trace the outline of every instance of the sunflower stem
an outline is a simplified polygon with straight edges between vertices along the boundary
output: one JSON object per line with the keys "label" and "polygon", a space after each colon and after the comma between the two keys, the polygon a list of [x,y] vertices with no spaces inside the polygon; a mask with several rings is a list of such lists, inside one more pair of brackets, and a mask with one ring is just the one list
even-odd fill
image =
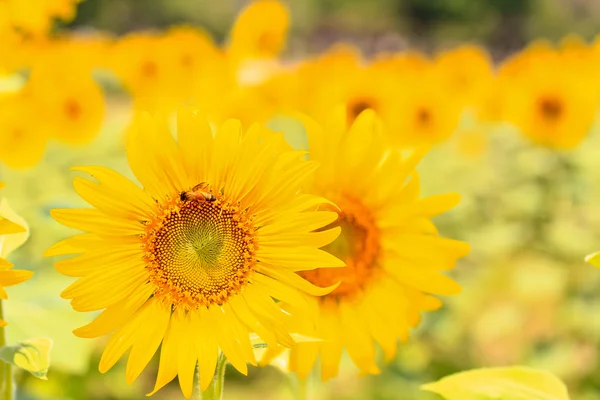
{"label": "sunflower stem", "polygon": [[203,392],[201,391],[198,366],[196,367],[196,371],[194,379],[194,392],[192,396],[192,400],[222,400],[223,396],[224,382],[227,360],[223,353],[220,353],[218,358],[214,376],[212,381],[208,388]]}
{"label": "sunflower stem", "polygon": [[[2,399],[9,400],[13,400],[13,388],[12,369],[10,364],[2,361],[0,361],[0,381],[2,385]],[[0,327],[0,347],[6,346],[6,336],[5,327]],[[3,308],[2,301],[0,301],[0,320],[3,320]]]}
{"label": "sunflower stem", "polygon": [[308,398],[308,379],[306,378],[299,378],[298,376],[297,380],[297,384],[296,399],[299,400],[307,400]]}

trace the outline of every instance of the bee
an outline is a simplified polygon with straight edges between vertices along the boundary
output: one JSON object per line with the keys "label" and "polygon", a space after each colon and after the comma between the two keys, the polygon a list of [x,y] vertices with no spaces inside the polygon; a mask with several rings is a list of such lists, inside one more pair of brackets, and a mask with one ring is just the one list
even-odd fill
{"label": "bee", "polygon": [[209,202],[213,202],[217,199],[213,194],[206,191],[208,188],[208,184],[205,182],[201,182],[188,191],[184,191],[180,193],[180,201],[197,201],[201,202],[204,201]]}

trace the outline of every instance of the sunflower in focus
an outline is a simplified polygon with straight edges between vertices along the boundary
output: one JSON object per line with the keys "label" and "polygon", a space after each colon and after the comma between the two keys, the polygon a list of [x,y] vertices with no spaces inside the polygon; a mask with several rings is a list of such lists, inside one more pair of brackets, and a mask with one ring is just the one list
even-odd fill
{"label": "sunflower in focus", "polygon": [[[325,250],[345,261],[348,267],[341,269],[318,269],[299,273],[306,279],[319,286],[342,282],[333,292],[320,298],[312,297],[310,309],[318,309],[316,323],[308,319],[301,322],[299,328],[309,336],[321,338],[321,342],[299,342],[291,349],[289,367],[302,378],[306,378],[320,355],[322,380],[326,380],[337,375],[343,348],[363,373],[374,374],[380,372],[376,363],[375,342],[380,345],[389,361],[395,356],[398,340],[407,340],[410,329],[419,323],[421,311],[436,310],[442,303],[433,295],[453,295],[460,292],[460,286],[442,273],[455,265],[456,260],[470,252],[466,243],[440,237],[430,218],[452,209],[459,201],[458,194],[446,194],[419,199],[419,180],[414,168],[424,153],[418,150],[404,160],[397,152],[387,152],[381,123],[371,109],[360,114],[348,131],[344,113],[340,111],[322,130],[315,122],[305,119],[309,140],[311,158],[322,162],[314,181],[315,190],[335,202],[339,207],[337,218],[328,228],[339,227],[343,233]],[[261,361],[267,363],[282,349],[270,349]]]}
{"label": "sunflower in focus", "polygon": [[551,49],[541,49],[536,52],[526,52],[508,61],[506,66],[500,71],[500,78],[504,86],[506,102],[503,106],[505,119],[517,126],[526,137],[538,144],[557,149],[569,149],[578,145],[588,133],[596,114],[596,93],[588,87],[587,81],[581,79],[581,70],[576,69],[574,63],[565,63],[563,55]]}
{"label": "sunflower in focus", "polygon": [[269,346],[293,346],[290,315],[275,300],[304,308],[305,299],[301,294],[324,295],[337,286],[317,287],[296,273],[318,267],[341,267],[343,262],[319,248],[333,242],[341,228],[328,226],[338,217],[336,211],[314,211],[319,206],[328,202],[322,198],[300,193],[318,164],[303,159],[304,152],[293,151],[281,136],[255,124],[244,134],[238,120],[228,120],[214,134],[204,120],[189,111],[178,115],[177,143],[168,130],[166,122],[145,118],[129,137],[127,152],[129,163],[143,189],[112,170],[100,167],[79,167],[75,169],[93,175],[100,183],[75,178],[75,190],[94,208],[53,210],[51,214],[61,224],[88,232],[60,242],[48,250],[47,255],[83,254],[55,264],[59,272],[80,278],[62,293],[78,312],[105,309],[94,321],[74,331],[77,336],[89,338],[112,334],[100,361],[99,370],[105,373],[131,348],[125,372],[128,383],[136,379],[161,345],[159,370],[154,393],[178,375],[183,395],[190,397],[195,366],[198,365],[201,386],[204,391],[211,382],[220,350],[238,371],[247,374],[247,363],[256,364],[249,333],[256,333]]}
{"label": "sunflower in focus", "polygon": [[[33,271],[19,270],[12,270],[13,264],[3,258],[7,252],[7,235],[23,234],[27,232],[27,229],[20,225],[0,215],[0,296],[0,300],[5,300],[9,298],[3,287],[12,286],[21,283],[30,279],[33,274]],[[8,323],[0,318],[0,326],[6,326]],[[0,189],[4,188],[4,183],[0,181]]]}

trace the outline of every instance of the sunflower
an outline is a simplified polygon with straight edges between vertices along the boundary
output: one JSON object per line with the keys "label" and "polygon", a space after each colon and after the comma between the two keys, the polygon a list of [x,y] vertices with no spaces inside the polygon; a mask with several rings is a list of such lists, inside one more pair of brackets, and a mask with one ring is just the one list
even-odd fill
{"label": "sunflower", "polygon": [[29,167],[37,163],[43,156],[46,146],[47,136],[40,121],[33,117],[37,112],[30,94],[22,92],[18,92],[5,96],[0,99],[0,162],[12,168],[24,168]]}
{"label": "sunflower", "polygon": [[90,71],[68,68],[52,68],[50,63],[33,69],[26,85],[23,90],[29,93],[36,109],[43,114],[45,123],[42,128],[46,131],[46,136],[71,144],[83,144],[88,143],[99,134],[106,109],[103,91],[92,78]]}
{"label": "sunflower", "polygon": [[527,50],[509,61],[500,71],[500,79],[505,91],[503,108],[505,119],[519,128],[523,134],[535,143],[557,149],[570,149],[579,144],[587,134],[595,118],[597,99],[596,93],[588,87],[588,81],[580,78],[586,74],[584,70],[578,67],[578,63],[573,63],[569,55],[562,54],[550,48],[540,46],[534,50]]}
{"label": "sunflower", "polygon": [[316,162],[304,160],[304,152],[293,151],[281,136],[255,124],[244,135],[239,121],[229,120],[213,135],[207,123],[191,112],[179,113],[177,144],[170,135],[165,121],[142,120],[138,129],[130,134],[127,153],[129,163],[143,189],[112,170],[99,167],[79,167],[75,169],[91,174],[100,184],[76,177],[75,189],[94,209],[55,209],[50,213],[59,223],[88,232],[65,240],[48,249],[47,255],[84,253],[80,256],[55,264],[60,273],[80,278],[62,293],[77,311],[104,310],[93,322],[74,331],[77,336],[91,338],[113,333],[98,365],[101,372],[106,372],[131,348],[126,371],[127,382],[134,382],[162,343],[159,370],[154,393],[177,376],[185,397],[191,396],[194,370],[197,363],[203,391],[211,382],[220,349],[234,367],[247,374],[247,363],[256,364],[248,333],[255,333],[270,346],[292,346],[289,317],[274,300],[289,302],[302,309],[304,299],[301,294],[323,295],[336,287],[320,288],[301,278],[296,272],[323,266],[336,267],[344,265],[340,260],[319,248],[332,242],[339,235],[339,228],[325,228],[338,217],[334,211],[313,211],[327,200],[299,192],[316,168]]}
{"label": "sunflower", "polygon": [[398,87],[401,87],[400,72],[393,68],[383,68],[378,63],[376,68],[364,60],[356,48],[345,45],[339,45],[333,47],[323,55],[302,65],[298,69],[299,89],[298,93],[300,109],[318,121],[325,121],[331,114],[332,110],[341,105],[345,108],[349,125],[365,109],[375,109],[386,125],[390,127],[398,111]]}
{"label": "sunflower", "polygon": [[83,0],[6,0],[3,5],[13,27],[34,35],[43,35],[49,32],[52,26],[54,18],[67,22],[74,18],[77,4]]}
{"label": "sunflower", "polygon": [[[342,351],[346,349],[350,357],[363,373],[378,373],[374,342],[378,342],[389,361],[395,355],[398,339],[407,340],[410,328],[420,323],[420,312],[437,309],[442,304],[434,295],[452,295],[460,292],[460,286],[441,272],[452,269],[458,257],[468,254],[469,246],[465,243],[438,236],[437,231],[430,219],[454,207],[459,201],[458,194],[446,194],[419,199],[419,180],[415,172],[415,166],[423,155],[421,150],[403,160],[398,153],[387,152],[380,123],[371,109],[362,112],[348,131],[346,127],[344,112],[339,112],[323,130],[314,122],[304,119],[308,134],[311,158],[323,163],[315,174],[314,189],[339,205],[338,218],[328,227],[341,227],[342,234],[325,249],[346,262],[347,267],[339,270],[317,269],[300,273],[309,281],[317,285],[330,285],[341,280],[340,285],[327,296],[310,298],[311,307],[318,309],[316,325],[307,319],[298,327],[309,336],[323,338],[323,342],[305,342],[296,344],[291,351],[289,366],[302,378],[307,377],[320,354],[322,379],[326,380],[337,375]],[[282,349],[271,349],[260,362],[266,363]]]}
{"label": "sunflower", "polygon": [[390,133],[390,139],[393,145],[400,147],[411,147],[423,145],[435,144],[445,140],[455,132],[459,125],[465,102],[454,99],[455,95],[444,83],[445,73],[434,65],[417,71],[411,81],[407,81],[403,87],[402,92],[397,101],[395,118],[397,122]]}
{"label": "sunflower", "polygon": [[282,2],[275,0],[255,0],[242,10],[231,30],[230,37],[230,42],[227,49],[228,54],[235,63],[255,59],[268,59],[276,57],[285,46],[289,24],[289,12]]}
{"label": "sunflower", "polygon": [[452,94],[453,101],[459,102],[470,108],[477,110],[478,106],[483,102],[492,85],[494,76],[490,58],[486,51],[482,48],[472,45],[463,45],[463,46],[447,51],[438,54],[435,61],[435,66],[440,72],[442,85]]}
{"label": "sunflower", "polygon": [[[30,279],[34,272],[23,270],[12,270],[13,264],[3,258],[0,257],[0,300],[5,300],[9,297],[3,287],[12,286],[21,283]],[[0,215],[0,256],[5,256],[7,253],[6,235],[22,234],[27,232],[27,229],[20,225]],[[7,325],[6,321],[0,319],[0,326],[5,326]],[[4,187],[4,183],[0,181],[0,189]]]}

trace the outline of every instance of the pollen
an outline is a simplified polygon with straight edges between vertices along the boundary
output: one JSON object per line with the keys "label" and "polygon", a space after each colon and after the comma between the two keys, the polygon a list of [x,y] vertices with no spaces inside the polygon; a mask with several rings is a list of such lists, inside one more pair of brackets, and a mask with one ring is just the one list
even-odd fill
{"label": "pollen", "polygon": [[156,287],[154,296],[175,306],[182,306],[188,309],[195,309],[199,307],[224,304],[231,296],[237,294],[248,282],[249,276],[256,264],[256,235],[251,219],[236,205],[222,199],[213,202],[199,201],[181,201],[177,195],[161,208],[160,215],[148,223],[144,237],[146,267],[150,273],[150,280]]}
{"label": "pollen", "polygon": [[379,270],[379,258],[381,245],[380,238],[380,232],[370,211],[356,197],[346,196],[336,201],[342,211],[338,213],[338,219],[324,229],[328,229],[338,226],[343,230],[340,236],[332,243],[322,249],[345,261],[347,266],[343,268],[326,268],[300,272],[303,277],[318,286],[329,286],[341,282],[335,290],[319,300],[326,302],[343,298],[353,298],[362,292],[363,287],[367,286]]}

